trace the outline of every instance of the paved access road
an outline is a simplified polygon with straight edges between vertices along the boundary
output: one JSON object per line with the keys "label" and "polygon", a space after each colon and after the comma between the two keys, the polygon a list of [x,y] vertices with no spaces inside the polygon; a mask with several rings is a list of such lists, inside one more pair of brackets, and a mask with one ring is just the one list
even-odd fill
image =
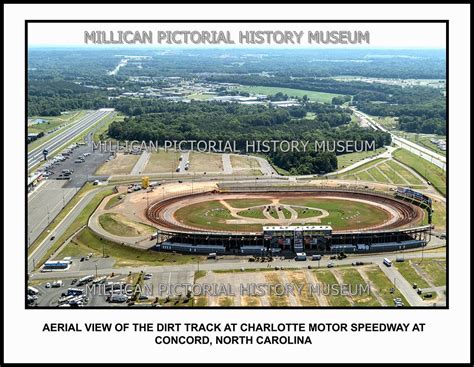
{"label": "paved access road", "polygon": [[59,180],[47,180],[32,193],[28,197],[28,245],[29,247],[72,198],[76,194],[79,189],[74,187],[66,188],[64,187],[65,181]]}
{"label": "paved access road", "polygon": [[[34,271],[36,265],[42,258],[56,241],[58,239],[59,239],[72,224],[77,217],[92,199],[96,195],[99,190],[103,190],[108,189],[103,187],[101,188],[93,189],[85,194],[73,208],[55,228],[48,235],[28,257],[27,271],[30,272]],[[50,240],[54,236],[56,240]]]}
{"label": "paved access road", "polygon": [[379,124],[374,121],[371,117],[364,113],[359,111],[352,107],[353,112],[358,116],[365,120],[372,128],[386,132],[390,134],[392,138],[394,144],[403,148],[432,163],[446,171],[446,157],[426,148],[394,134]]}
{"label": "paved access road", "polygon": [[86,130],[113,112],[113,109],[101,109],[88,114],[76,122],[66,128],[60,133],[28,153],[28,170],[30,169],[43,160],[43,150],[46,149],[49,151],[48,155],[51,155],[60,148],[65,145],[66,145]]}

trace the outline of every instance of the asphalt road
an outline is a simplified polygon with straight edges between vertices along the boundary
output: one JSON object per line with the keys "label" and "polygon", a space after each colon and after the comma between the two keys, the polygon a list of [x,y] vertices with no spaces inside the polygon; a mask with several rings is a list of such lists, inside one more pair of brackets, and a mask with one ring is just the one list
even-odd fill
{"label": "asphalt road", "polygon": [[[51,169],[54,173],[39,187],[28,196],[28,208],[27,212],[28,216],[28,247],[32,244],[84,184],[88,181],[92,181],[96,179],[103,181],[108,179],[108,176],[95,176],[94,174],[98,167],[104,163],[109,156],[109,153],[92,150],[91,140],[93,132],[90,132],[85,139],[86,145],[82,145],[74,149],[70,158],[58,163]],[[73,174],[66,180],[57,178],[64,178],[61,171],[65,169],[74,170]],[[74,163],[75,159],[79,156],[83,156],[84,153],[90,153],[85,159],[85,163]]]}
{"label": "asphalt road", "polygon": [[49,151],[49,156],[53,155],[55,151],[62,147],[92,126],[97,123],[108,115],[113,112],[109,109],[101,109],[88,114],[75,123],[71,126],[66,128],[60,133],[45,143],[28,153],[28,168],[29,170],[44,159],[43,150],[46,149]]}
{"label": "asphalt road", "polygon": [[141,174],[144,170],[147,163],[148,162],[151,155],[150,151],[144,150],[140,156],[138,160],[132,169],[130,174],[132,175],[136,175]]}
{"label": "asphalt road", "polygon": [[33,272],[38,262],[47,252],[55,242],[55,240],[51,240],[51,237],[55,237],[56,240],[65,233],[65,232],[69,227],[74,222],[76,218],[82,211],[97,193],[101,189],[106,189],[104,188],[98,188],[90,191],[86,193],[83,197],[64,218],[49,234],[28,257],[27,272]]}
{"label": "asphalt road", "polygon": [[179,173],[185,173],[189,172],[185,170],[186,163],[189,161],[190,152],[183,152],[181,155],[182,159],[179,163],[178,169],[179,167]]}
{"label": "asphalt road", "polygon": [[27,228],[28,232],[28,245],[29,247],[72,198],[77,193],[78,189],[73,187],[68,188],[64,188],[65,181],[55,180],[47,180],[31,194],[28,196],[28,224]]}
{"label": "asphalt road", "polygon": [[387,132],[391,135],[393,143],[398,146],[402,147],[407,150],[426,160],[435,165],[446,171],[446,157],[410,141],[406,139],[400,137],[392,133],[376,122],[366,114],[357,110],[354,108],[352,108],[356,115],[363,118],[370,125],[374,128],[382,131]]}

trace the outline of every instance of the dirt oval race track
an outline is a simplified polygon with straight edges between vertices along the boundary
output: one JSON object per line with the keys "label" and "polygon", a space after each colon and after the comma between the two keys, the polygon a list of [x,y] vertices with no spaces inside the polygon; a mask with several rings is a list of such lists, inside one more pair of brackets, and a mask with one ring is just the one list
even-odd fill
{"label": "dirt oval race track", "polygon": [[[177,220],[175,215],[178,210],[202,203],[231,200],[266,199],[272,201],[298,199],[322,199],[326,201],[341,200],[373,206],[374,211],[383,212],[384,219],[376,223],[372,223],[367,225],[361,224],[360,228],[338,228],[335,232],[383,230],[409,228],[418,226],[423,219],[424,213],[421,208],[395,198],[371,193],[336,191],[325,190],[323,191],[296,191],[289,192],[281,191],[258,193],[220,193],[212,192],[181,196],[160,201],[151,204],[148,209],[146,215],[149,220],[157,225],[160,229],[165,230],[188,232],[233,233],[256,232],[251,230],[237,230],[233,227],[228,229],[205,227]],[[289,225],[284,223],[270,223],[264,225]],[[248,218],[249,223],[256,219]]]}

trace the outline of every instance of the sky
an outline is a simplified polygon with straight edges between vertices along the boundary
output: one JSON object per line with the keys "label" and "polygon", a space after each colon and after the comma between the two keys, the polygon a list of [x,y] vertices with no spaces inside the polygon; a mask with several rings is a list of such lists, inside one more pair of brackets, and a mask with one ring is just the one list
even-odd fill
{"label": "sky", "polygon": [[[324,45],[308,44],[306,36],[302,38],[302,43],[298,45],[256,45],[242,44],[228,45],[227,47],[242,47],[246,48],[253,47],[258,48],[271,47],[358,48],[429,49],[444,49],[446,45],[445,23],[29,23],[28,28],[28,43],[30,47],[50,46],[87,47],[104,47],[104,45],[84,44],[84,32],[99,31],[113,32],[122,31],[152,31],[154,39],[153,46],[180,47],[226,47],[221,45],[208,46],[192,44],[187,45],[160,45],[156,43],[156,31],[229,31],[233,40],[238,40],[238,31],[254,31],[258,30],[273,31],[302,31],[306,34],[310,31],[370,31],[370,44],[352,45]],[[116,47],[123,47],[128,45],[117,45]],[[134,47],[145,47],[142,45],[135,45]]]}

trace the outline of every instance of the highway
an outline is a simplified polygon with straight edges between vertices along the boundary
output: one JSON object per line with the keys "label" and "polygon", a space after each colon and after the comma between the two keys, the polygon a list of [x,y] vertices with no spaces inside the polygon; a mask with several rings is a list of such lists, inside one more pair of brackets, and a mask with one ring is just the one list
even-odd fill
{"label": "highway", "polygon": [[97,123],[108,115],[112,113],[114,109],[101,109],[86,115],[77,122],[49,140],[28,153],[28,170],[29,170],[43,160],[43,150],[48,149],[50,157],[54,152],[71,141],[86,130]]}
{"label": "highway", "polygon": [[392,142],[396,145],[403,148],[437,166],[446,171],[446,157],[426,148],[394,134],[379,124],[374,121],[371,117],[364,113],[359,111],[352,107],[352,111],[360,118],[364,119],[373,129],[380,130],[386,132],[390,134],[392,138]]}
{"label": "highway", "polygon": [[[94,189],[86,193],[73,208],[64,218],[48,235],[36,248],[28,257],[28,266],[27,271],[31,273],[38,264],[38,263],[51,247],[65,232],[72,224],[77,217],[97,193],[102,189],[104,190],[108,188]],[[51,236],[55,236],[55,240],[50,240]]]}

